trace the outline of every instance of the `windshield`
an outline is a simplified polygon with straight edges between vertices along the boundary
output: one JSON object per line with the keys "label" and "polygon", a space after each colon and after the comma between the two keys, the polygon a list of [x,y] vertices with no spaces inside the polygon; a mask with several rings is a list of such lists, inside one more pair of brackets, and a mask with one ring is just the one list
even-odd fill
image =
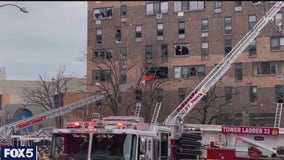
{"label": "windshield", "polygon": [[63,133],[65,134],[54,134],[52,141],[52,148],[50,156],[50,160],[88,160],[88,148],[90,140],[92,141],[90,157],[91,160],[136,160],[137,155],[136,157],[137,135],[118,134],[93,134],[91,138],[88,134],[75,134],[67,133],[69,134]]}

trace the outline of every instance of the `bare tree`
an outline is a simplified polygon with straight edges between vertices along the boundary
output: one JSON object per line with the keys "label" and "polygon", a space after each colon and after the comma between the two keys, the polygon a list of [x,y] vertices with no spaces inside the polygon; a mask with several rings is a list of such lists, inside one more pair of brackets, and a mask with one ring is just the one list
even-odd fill
{"label": "bare tree", "polygon": [[[196,120],[202,124],[211,124],[215,121],[218,121],[222,123],[229,122],[229,120],[234,119],[236,112],[227,105],[230,105],[230,102],[226,102],[226,95],[224,95],[224,88],[220,87],[221,83],[218,83],[213,86],[201,100],[197,106],[193,110],[193,112],[197,112],[199,114],[193,114],[197,116],[191,116],[190,118]],[[237,87],[236,88],[232,88],[232,94],[229,96],[238,96],[239,94]]]}
{"label": "bare tree", "polygon": [[[23,101],[28,105],[40,106],[41,107],[48,111],[61,106],[63,105],[63,98],[67,91],[67,84],[71,79],[69,75],[69,77],[65,75],[66,70],[65,66],[62,66],[56,76],[52,78],[49,78],[45,75],[39,75],[39,80],[34,88],[24,88],[23,91]],[[56,118],[56,126],[59,127],[61,126],[60,118]]]}

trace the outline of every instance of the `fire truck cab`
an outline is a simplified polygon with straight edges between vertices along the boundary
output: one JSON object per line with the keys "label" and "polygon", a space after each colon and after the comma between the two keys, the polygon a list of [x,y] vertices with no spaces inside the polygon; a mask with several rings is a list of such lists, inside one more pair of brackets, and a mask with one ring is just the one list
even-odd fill
{"label": "fire truck cab", "polygon": [[80,160],[100,160],[104,159],[113,160],[158,160],[156,159],[164,160],[168,160],[171,155],[170,150],[170,128],[165,126],[151,125],[143,122],[143,118],[137,117],[117,116],[119,117],[108,117],[103,120],[92,122],[74,122],[66,124],[64,129],[54,129],[53,133],[51,149],[50,159],[55,160],[61,160],[73,158]]}

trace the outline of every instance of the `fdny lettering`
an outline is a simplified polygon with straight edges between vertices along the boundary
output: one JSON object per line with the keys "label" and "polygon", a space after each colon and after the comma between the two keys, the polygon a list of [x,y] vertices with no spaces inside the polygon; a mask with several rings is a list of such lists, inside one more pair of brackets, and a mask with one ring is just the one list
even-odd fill
{"label": "fdny lettering", "polygon": [[1,159],[4,160],[20,160],[18,159],[25,160],[36,160],[37,158],[37,150],[35,146],[2,146],[1,149]]}
{"label": "fdny lettering", "polygon": [[[179,113],[189,102],[194,96],[197,92],[195,91],[193,92],[192,92],[190,96],[188,96],[190,97],[186,99],[180,106],[180,107],[177,108],[177,113]],[[200,94],[202,93],[200,93],[195,99],[190,102],[193,103],[197,98],[201,96]],[[185,109],[186,109],[186,111],[190,108],[189,104]]]}
{"label": "fdny lettering", "polygon": [[222,133],[229,134],[246,134],[263,135],[271,135],[275,136],[279,134],[279,129],[277,128],[270,128],[254,127],[250,127],[234,126],[222,126]]}

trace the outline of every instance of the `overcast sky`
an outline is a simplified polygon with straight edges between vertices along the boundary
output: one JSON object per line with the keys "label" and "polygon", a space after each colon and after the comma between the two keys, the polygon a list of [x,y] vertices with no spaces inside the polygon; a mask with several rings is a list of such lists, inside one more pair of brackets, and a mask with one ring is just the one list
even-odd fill
{"label": "overcast sky", "polygon": [[[51,2],[47,1],[40,2],[34,1],[1,1],[0,3],[0,67],[6,67],[6,80],[39,80],[39,74],[43,75],[54,76],[62,66],[66,66],[66,74],[71,75],[74,77],[83,77],[86,73],[86,62],[77,60],[82,57],[87,48],[87,1],[80,1],[70,2],[66,1],[62,2],[56,1]],[[24,13],[14,6],[9,6],[1,7],[3,4],[15,4],[26,9],[30,13]]]}

